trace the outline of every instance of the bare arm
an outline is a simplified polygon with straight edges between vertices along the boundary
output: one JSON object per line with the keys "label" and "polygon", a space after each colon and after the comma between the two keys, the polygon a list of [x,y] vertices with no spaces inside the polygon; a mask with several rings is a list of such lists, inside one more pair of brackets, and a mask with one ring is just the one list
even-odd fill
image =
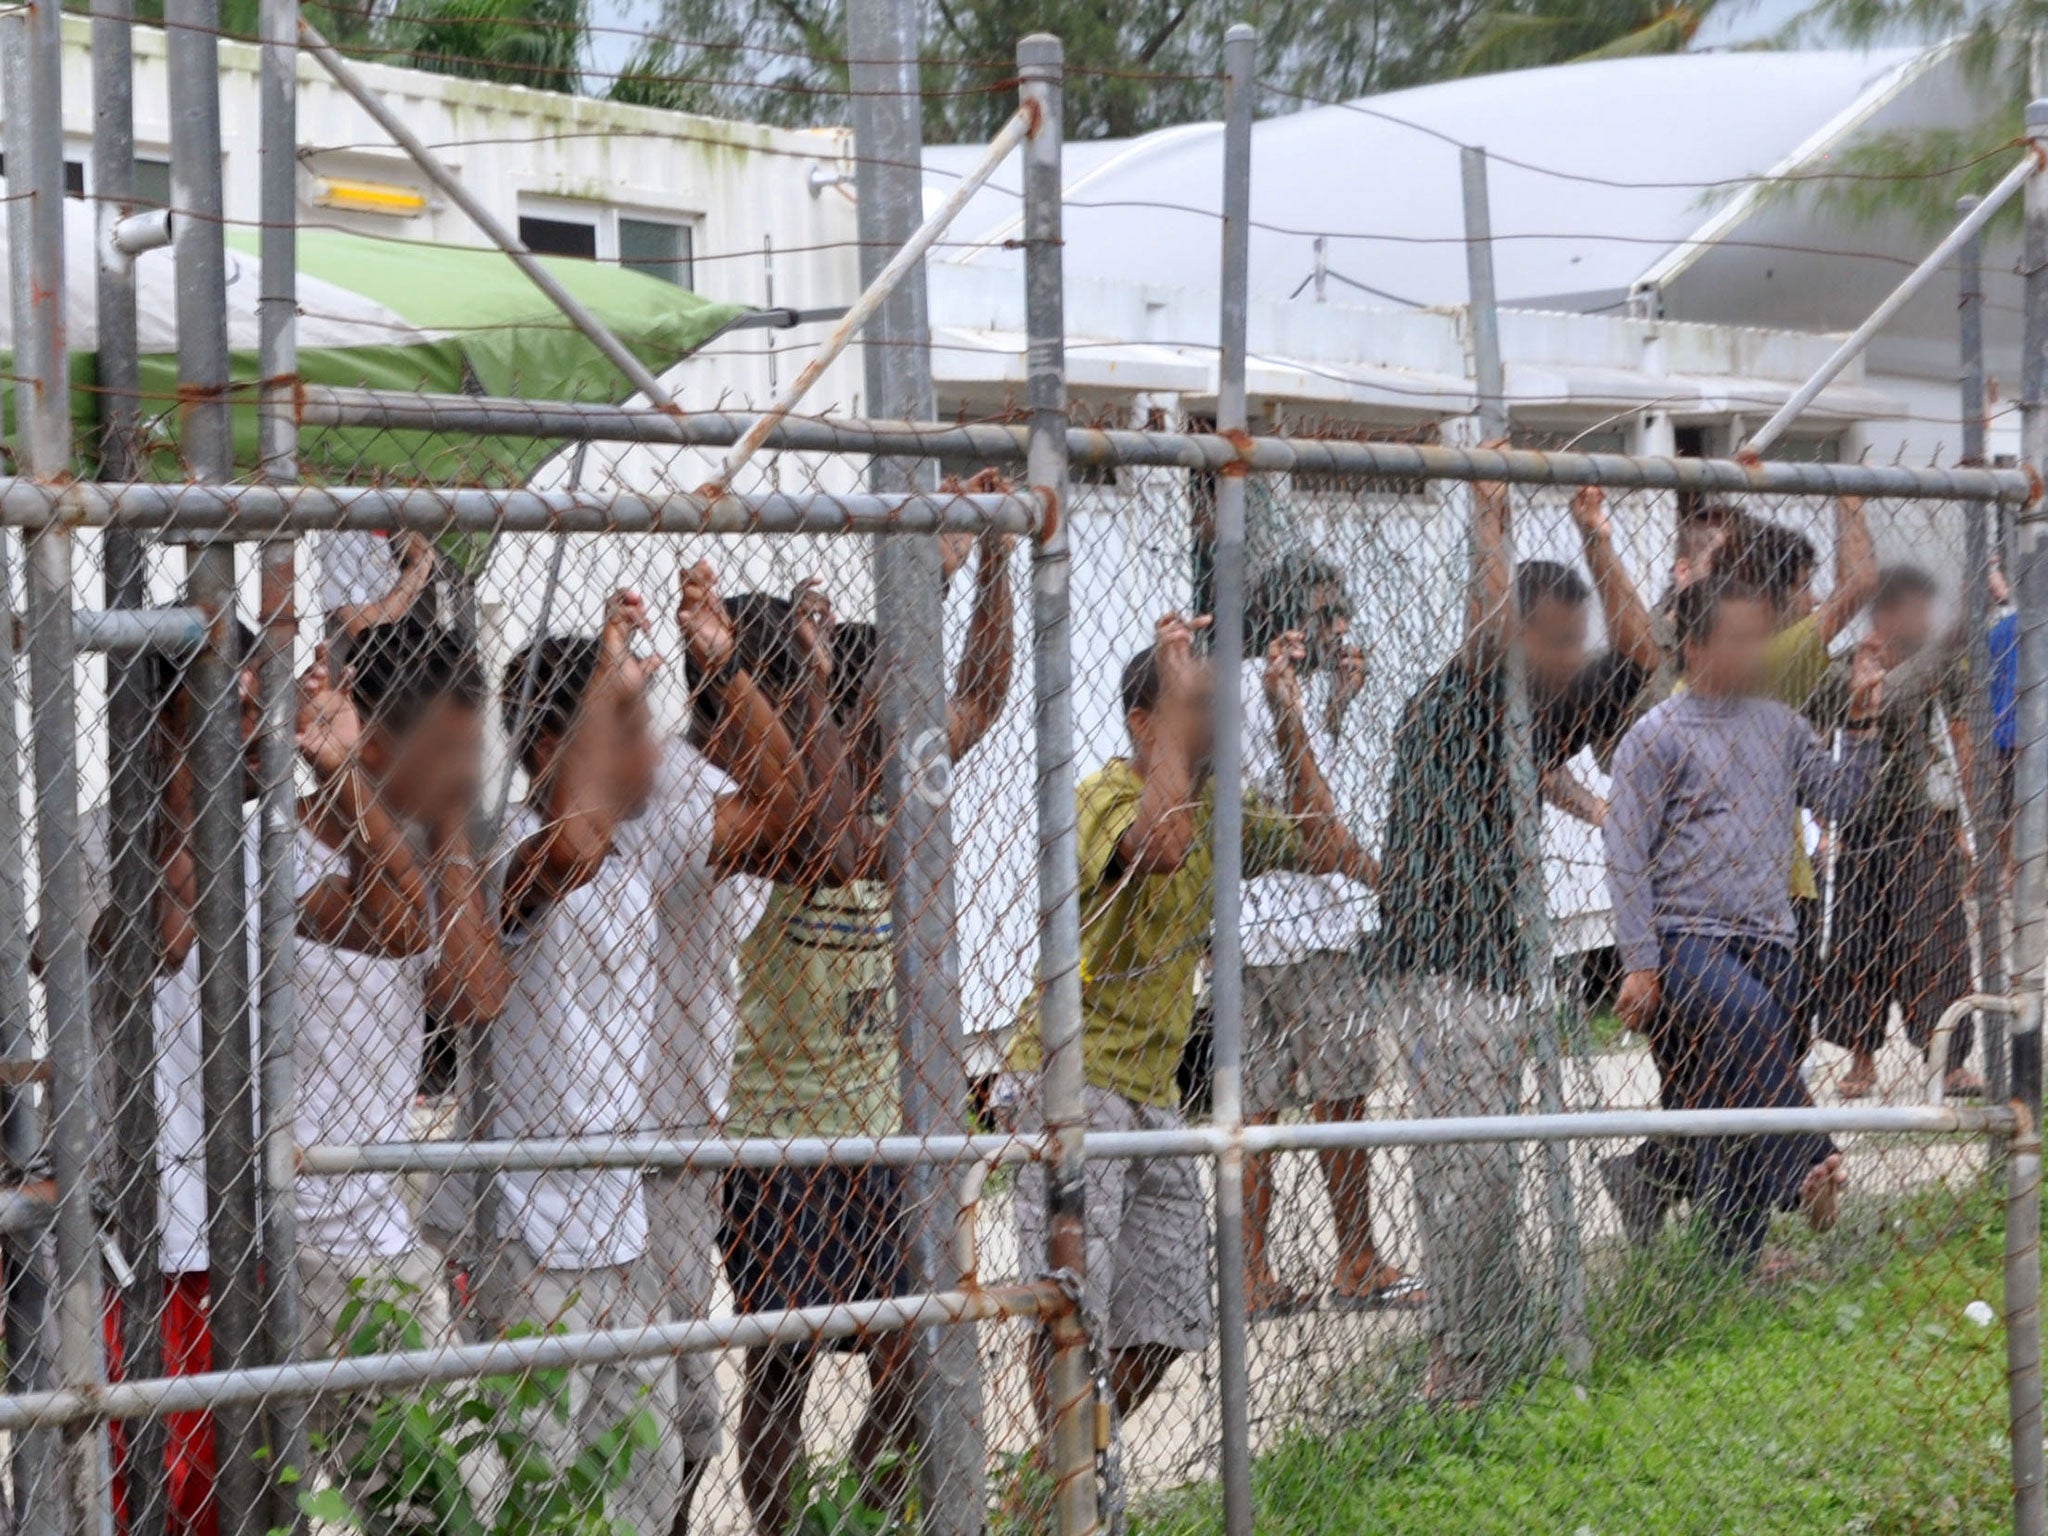
{"label": "bare arm", "polygon": [[467,827],[459,819],[431,831],[428,866],[440,936],[427,979],[427,1000],[430,1011],[461,1026],[487,1025],[501,1013],[512,982],[497,926],[491,919],[484,883],[470,843]]}
{"label": "bare arm", "polygon": [[179,970],[196,941],[197,866],[192,850],[193,803],[191,766],[180,744],[170,744],[172,757],[162,796],[158,834],[162,879],[157,898],[157,921],[161,971],[167,974]]}
{"label": "bare arm", "polygon": [[1300,636],[1292,633],[1280,636],[1268,650],[1263,681],[1289,795],[1289,811],[1302,837],[1301,869],[1314,874],[1340,873],[1376,886],[1380,876],[1376,862],[1357,845],[1335,805],[1334,798],[1320,770],[1304,715],[1302,691],[1296,667],[1305,653]]}
{"label": "bare arm", "polygon": [[399,579],[390,592],[371,602],[338,606],[327,614],[328,622],[352,638],[379,624],[397,622],[408,614],[432,582],[435,572],[435,556],[431,543],[417,532],[399,535]]}
{"label": "bare arm", "polygon": [[[1472,488],[1471,563],[1467,610],[1467,648],[1503,645],[1509,630],[1510,606],[1513,600],[1513,574],[1507,549],[1510,502],[1507,486],[1497,482],[1475,482]],[[1505,441],[1495,440],[1480,445],[1487,449],[1505,448]]]}
{"label": "bare arm", "polygon": [[1836,568],[1834,587],[1816,612],[1816,624],[1823,645],[1832,641],[1868,603],[1875,592],[1878,575],[1877,560],[1861,497],[1847,496],[1838,501]]}
{"label": "bare arm", "polygon": [[1201,683],[1201,664],[1192,657],[1192,633],[1209,622],[1204,618],[1192,622],[1170,613],[1157,623],[1155,648],[1160,674],[1159,698],[1143,724],[1139,744],[1146,755],[1143,786],[1132,822],[1118,842],[1117,865],[1122,872],[1143,876],[1171,874],[1179,869],[1195,844],[1198,808],[1193,764],[1188,751],[1189,721]]}
{"label": "bare arm", "polygon": [[1007,564],[1015,541],[1010,535],[987,534],[978,541],[974,602],[965,648],[958,667],[948,718],[948,752],[956,763],[972,751],[1000,716],[1010,685],[1014,662],[1013,605]]}
{"label": "bare arm", "polygon": [[557,747],[542,797],[546,823],[513,849],[504,888],[502,913],[508,929],[595,878],[611,851],[619,813],[608,780],[619,749],[619,707],[636,680],[629,674],[637,667],[630,654],[631,637],[646,628],[644,605],[636,594],[622,592],[611,599],[599,658],[578,711]]}
{"label": "bare arm", "polygon": [[1559,766],[1544,771],[1541,777],[1542,797],[1546,802],[1576,819],[1594,827],[1602,827],[1610,810],[1608,802],[1583,783],[1567,767]]}
{"label": "bare arm", "polygon": [[1650,613],[1625,565],[1615,549],[1611,522],[1599,487],[1579,487],[1571,501],[1571,516],[1580,533],[1583,552],[1602,610],[1609,648],[1632,662],[1645,673],[1653,673],[1665,659],[1655,639]]}
{"label": "bare arm", "polygon": [[343,851],[347,872],[320,882],[299,901],[299,931],[314,941],[375,956],[398,957],[422,953],[432,944],[426,881],[406,837],[355,764],[361,725],[351,702],[331,681],[323,655],[301,680],[296,744],[316,775],[316,789],[301,813],[320,842]]}
{"label": "bare arm", "polygon": [[705,753],[734,779],[737,792],[719,797],[714,808],[711,858],[715,867],[773,872],[787,851],[807,799],[796,752],[777,712],[747,671],[736,665],[736,639],[710,563],[702,561],[682,574],[678,611],[679,625],[696,674],[716,691],[717,711]]}

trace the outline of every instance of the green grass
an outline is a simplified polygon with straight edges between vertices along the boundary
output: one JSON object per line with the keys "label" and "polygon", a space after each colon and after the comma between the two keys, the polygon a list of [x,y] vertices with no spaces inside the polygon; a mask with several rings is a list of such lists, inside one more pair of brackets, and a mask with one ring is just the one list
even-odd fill
{"label": "green grass", "polygon": [[[1560,1532],[1570,1536],[1706,1536],[1710,1533],[1984,1533],[2008,1526],[2003,1331],[1963,1317],[1973,1299],[1997,1305],[2001,1255],[1994,1204],[1939,1197],[1913,1221],[1865,1219],[1858,1235],[1809,1255],[1815,1278],[1766,1291],[1711,1280],[1676,1241],[1605,1285],[1592,1317],[1599,1355],[1585,1382],[1554,1374],[1480,1413],[1442,1416],[1407,1406],[1333,1438],[1300,1438],[1260,1458],[1254,1497],[1260,1536],[1368,1532],[1376,1536]],[[1146,1536],[1217,1530],[1216,1492],[1205,1486],[1147,1502],[1136,1514]]]}

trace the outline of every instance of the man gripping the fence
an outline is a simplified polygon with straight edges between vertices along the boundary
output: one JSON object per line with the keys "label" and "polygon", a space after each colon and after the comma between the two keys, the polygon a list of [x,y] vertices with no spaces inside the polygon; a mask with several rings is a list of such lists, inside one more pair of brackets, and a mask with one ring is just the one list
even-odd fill
{"label": "man gripping the fence", "polygon": [[[1090,1130],[1169,1129],[1182,1125],[1176,1069],[1194,1021],[1193,977],[1208,942],[1213,910],[1213,667],[1193,653],[1194,624],[1172,613],[1158,622],[1155,644],[1127,663],[1120,688],[1133,750],[1085,780],[1078,791],[1083,1046]],[[1105,1331],[1117,1412],[1128,1415],[1155,1390],[1178,1354],[1205,1348],[1215,1320],[1207,1274],[1209,1214],[1198,1168],[1187,1159],[1093,1161],[1086,1172],[1088,1307]],[[1265,656],[1265,697],[1286,772],[1285,807],[1246,797],[1242,838],[1245,877],[1285,868],[1371,880],[1373,861],[1354,843],[1317,766],[1297,672],[1303,648],[1298,632],[1275,639]],[[1032,1166],[1022,1176],[1018,1204],[1020,1240],[1029,1265],[1046,1252],[1046,1192],[1042,1170]],[[1012,1059],[1016,1070],[1034,1074],[1040,1065],[1038,1031],[1026,1025]],[[1035,1102],[1024,1107],[1033,1124],[1043,1117]]]}

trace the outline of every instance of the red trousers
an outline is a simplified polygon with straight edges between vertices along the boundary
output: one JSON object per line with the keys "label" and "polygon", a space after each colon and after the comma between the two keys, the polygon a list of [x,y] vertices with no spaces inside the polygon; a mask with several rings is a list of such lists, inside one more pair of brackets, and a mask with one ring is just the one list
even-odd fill
{"label": "red trousers", "polygon": [[[167,1536],[218,1536],[218,1512],[215,1497],[215,1441],[212,1415],[202,1411],[166,1415],[167,1440],[163,1476],[167,1492]],[[164,1276],[164,1303],[161,1321],[162,1369],[166,1376],[199,1374],[211,1369],[212,1351],[207,1308],[207,1274],[197,1272]],[[149,1470],[129,1466],[124,1425],[111,1425],[116,1529],[125,1536],[128,1510],[127,1481],[130,1476],[149,1476]],[[103,1310],[110,1381],[123,1380],[122,1305],[118,1293],[110,1292]]]}

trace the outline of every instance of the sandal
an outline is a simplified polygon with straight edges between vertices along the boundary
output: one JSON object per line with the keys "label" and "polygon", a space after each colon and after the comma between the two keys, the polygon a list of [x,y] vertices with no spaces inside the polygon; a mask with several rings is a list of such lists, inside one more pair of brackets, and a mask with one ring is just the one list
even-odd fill
{"label": "sandal", "polygon": [[1427,1303],[1427,1289],[1424,1281],[1414,1275],[1401,1275],[1364,1292],[1332,1291],[1329,1298],[1332,1309],[1338,1312],[1399,1311],[1419,1310]]}

